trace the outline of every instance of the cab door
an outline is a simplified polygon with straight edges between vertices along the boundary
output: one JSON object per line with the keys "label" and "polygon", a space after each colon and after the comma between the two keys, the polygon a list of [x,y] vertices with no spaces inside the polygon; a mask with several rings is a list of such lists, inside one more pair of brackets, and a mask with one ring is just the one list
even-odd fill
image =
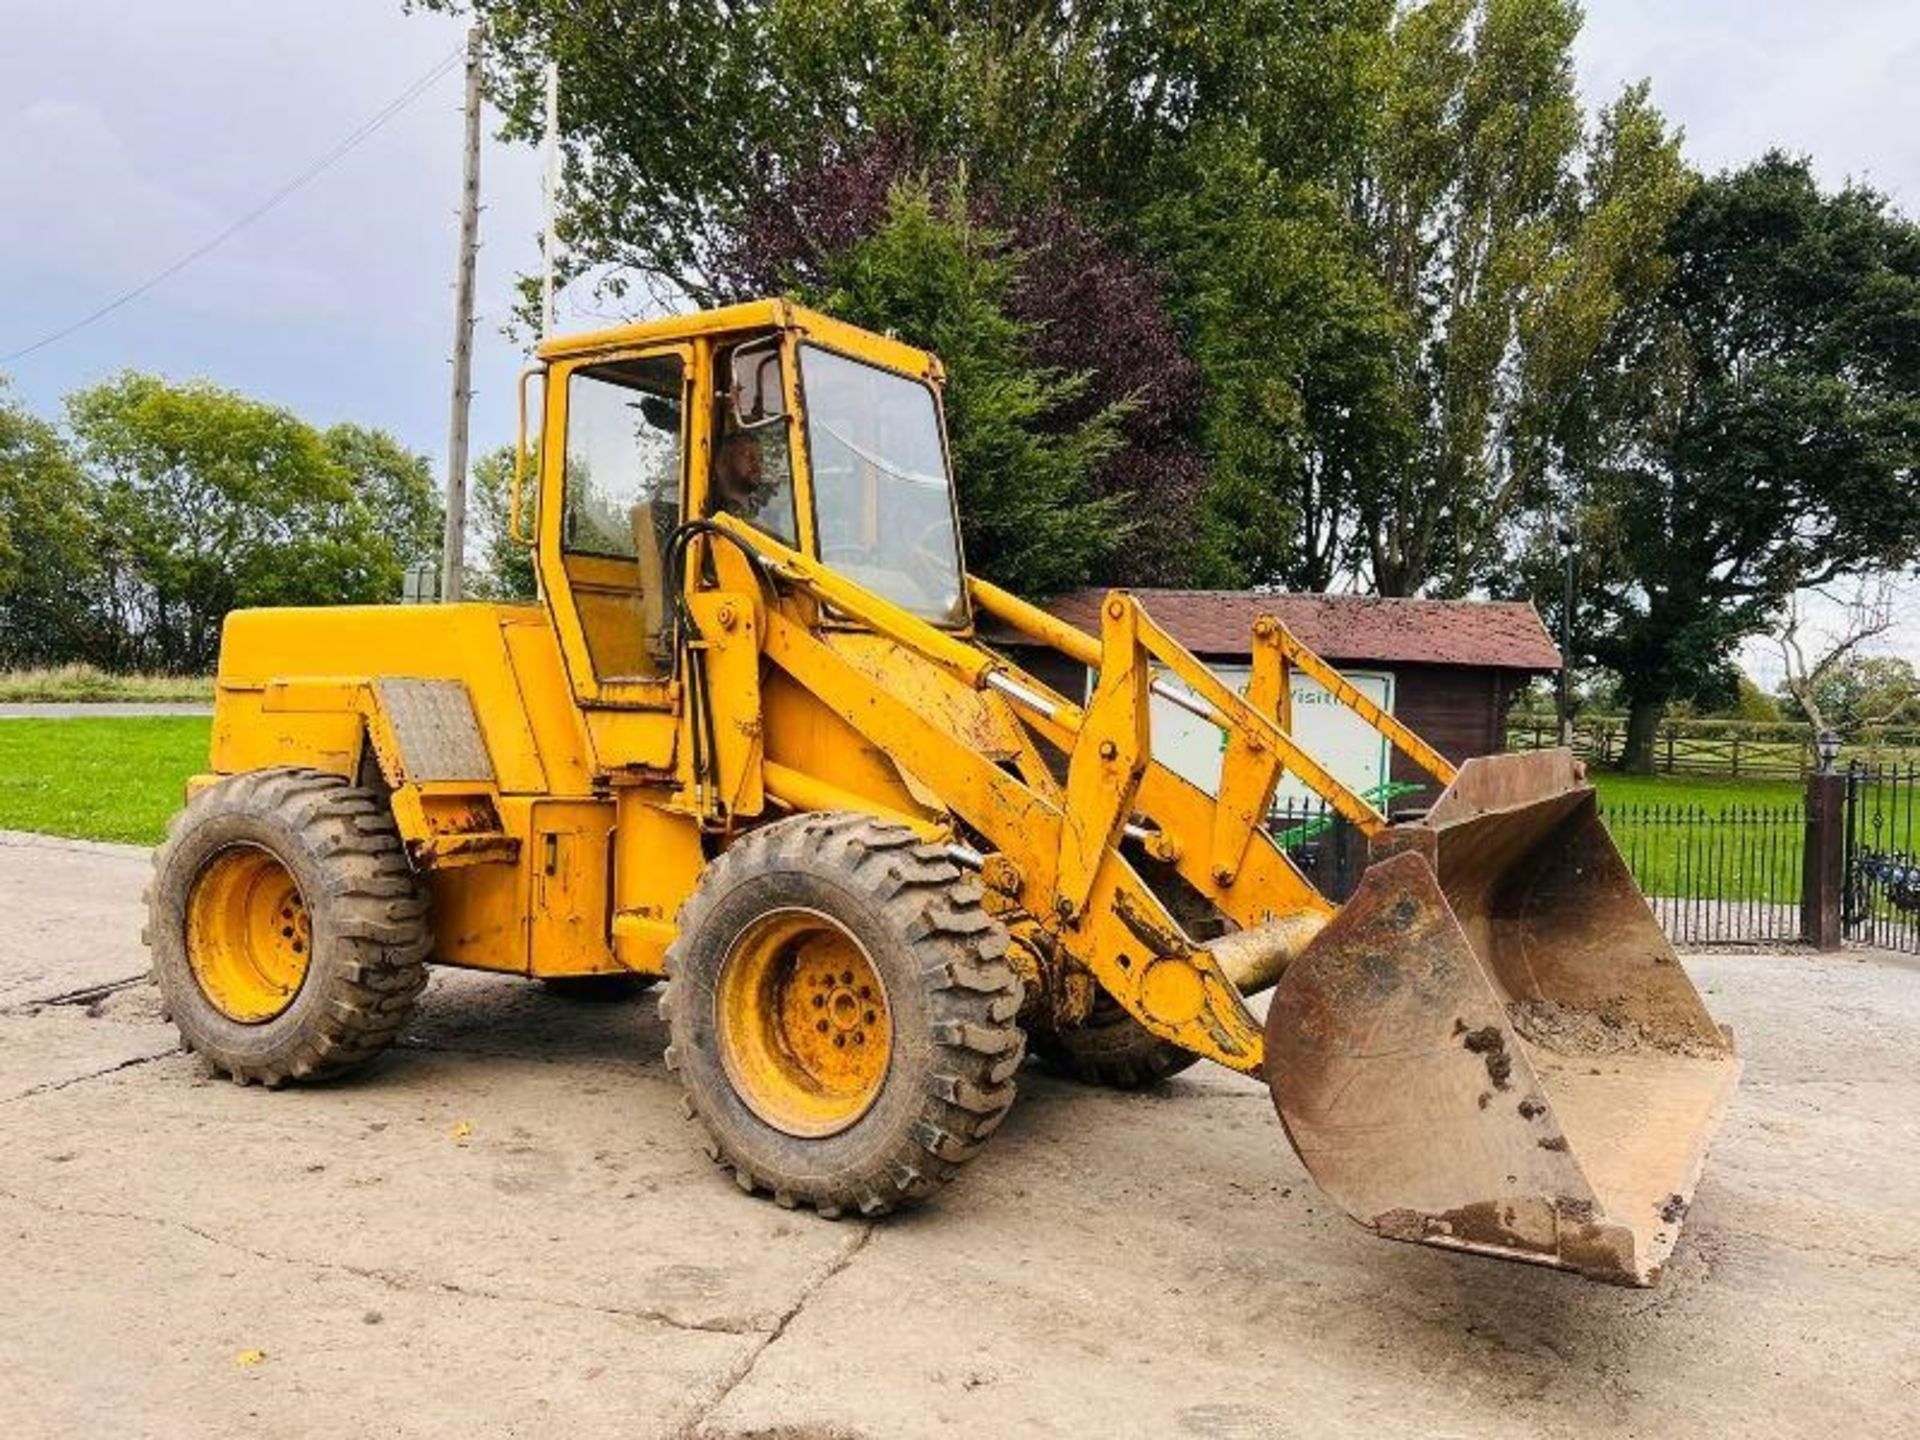
{"label": "cab door", "polygon": [[559,439],[545,447],[537,558],[575,697],[583,710],[601,769],[666,770],[673,765],[676,700],[672,650],[674,600],[668,570],[668,541],[683,515],[698,407],[693,403],[695,366],[689,346],[667,345],[556,366],[548,387],[547,433]]}

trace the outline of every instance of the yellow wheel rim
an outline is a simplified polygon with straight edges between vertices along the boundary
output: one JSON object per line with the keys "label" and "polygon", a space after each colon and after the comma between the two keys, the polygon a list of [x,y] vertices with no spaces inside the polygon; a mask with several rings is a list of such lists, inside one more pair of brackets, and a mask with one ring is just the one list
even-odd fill
{"label": "yellow wheel rim", "polygon": [[842,925],[820,912],[784,908],[756,919],[734,942],[721,968],[715,994],[716,1039],[727,1075],[741,1098],[760,1119],[793,1136],[822,1137],[847,1129],[870,1108],[883,1086],[892,1051],[892,1025],[884,984],[863,947]]}
{"label": "yellow wheel rim", "polygon": [[263,1023],[284,1012],[298,992],[307,972],[311,949],[311,926],[303,898],[290,872],[269,851],[253,845],[234,845],[215,854],[194,881],[187,908],[187,951],[191,969],[204,996],[224,1017],[242,1024]]}

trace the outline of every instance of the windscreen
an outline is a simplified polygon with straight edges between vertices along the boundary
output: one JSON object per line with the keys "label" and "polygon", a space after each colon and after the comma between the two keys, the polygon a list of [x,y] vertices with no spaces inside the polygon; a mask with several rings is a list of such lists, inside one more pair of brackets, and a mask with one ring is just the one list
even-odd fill
{"label": "windscreen", "polygon": [[936,625],[962,624],[966,616],[952,495],[937,407],[932,389],[916,380],[814,347],[802,346],[802,379],[820,558],[850,580]]}

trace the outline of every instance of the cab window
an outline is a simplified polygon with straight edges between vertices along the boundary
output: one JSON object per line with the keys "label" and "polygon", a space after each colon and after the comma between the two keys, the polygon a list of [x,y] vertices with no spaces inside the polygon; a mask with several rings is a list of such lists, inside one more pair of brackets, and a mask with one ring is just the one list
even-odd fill
{"label": "cab window", "polygon": [[666,667],[668,604],[664,571],[666,542],[678,524],[683,490],[685,368],[681,355],[667,354],[606,362],[579,368],[569,378],[561,544],[562,558],[594,671],[601,682],[656,679]]}
{"label": "cab window", "polygon": [[800,348],[814,507],[821,559],[850,579],[925,620],[941,625],[964,624],[967,614],[954,503],[937,403],[932,388],[916,379],[809,345]]}
{"label": "cab window", "polygon": [[[732,350],[722,352],[715,367],[720,392],[715,397],[713,460],[707,490],[707,514],[726,512],[747,522],[790,547],[798,546],[797,515],[788,427],[784,414],[755,422],[756,409],[733,391],[735,369]],[[761,382],[778,391],[778,351],[773,351],[763,363],[770,372]]]}

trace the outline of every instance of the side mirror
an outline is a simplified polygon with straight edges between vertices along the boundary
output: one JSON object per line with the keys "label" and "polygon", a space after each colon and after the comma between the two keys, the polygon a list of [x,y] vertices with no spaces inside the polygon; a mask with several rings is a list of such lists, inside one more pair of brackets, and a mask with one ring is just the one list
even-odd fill
{"label": "side mirror", "polygon": [[737,348],[732,354],[729,399],[733,421],[740,429],[753,429],[784,419],[786,412],[778,341],[763,341]]}

